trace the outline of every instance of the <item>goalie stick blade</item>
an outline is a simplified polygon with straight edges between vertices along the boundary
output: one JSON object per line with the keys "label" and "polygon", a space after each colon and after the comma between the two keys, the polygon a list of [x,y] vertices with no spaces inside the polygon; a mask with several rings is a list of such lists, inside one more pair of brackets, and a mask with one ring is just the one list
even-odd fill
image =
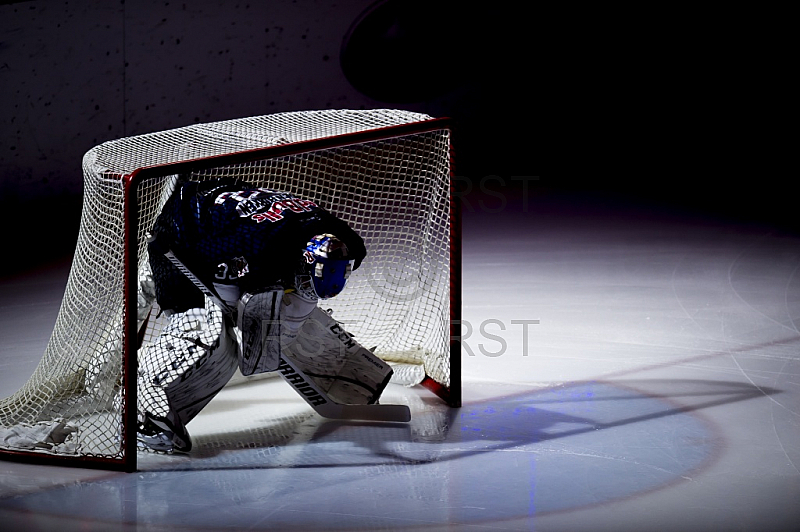
{"label": "goalie stick blade", "polygon": [[405,405],[384,405],[380,404],[364,405],[345,405],[329,403],[316,409],[317,413],[328,419],[345,420],[377,421],[388,422],[408,422],[412,419],[409,407]]}
{"label": "goalie stick blade", "polygon": [[289,383],[318,414],[325,418],[339,420],[352,420],[394,422],[408,422],[411,418],[410,409],[405,405],[392,405],[370,404],[359,405],[353,404],[341,404],[334,401],[286,357],[281,356],[278,371],[287,383]]}

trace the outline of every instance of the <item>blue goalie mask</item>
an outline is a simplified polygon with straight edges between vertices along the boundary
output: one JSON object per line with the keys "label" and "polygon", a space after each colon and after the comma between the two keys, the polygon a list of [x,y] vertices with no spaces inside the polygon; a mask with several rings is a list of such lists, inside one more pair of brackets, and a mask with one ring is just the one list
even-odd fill
{"label": "blue goalie mask", "polygon": [[309,241],[303,253],[301,264],[296,274],[295,287],[299,295],[309,299],[326,299],[334,297],[342,291],[351,273],[354,261],[348,259],[348,253],[347,246],[335,236],[330,234],[322,234],[314,237]]}

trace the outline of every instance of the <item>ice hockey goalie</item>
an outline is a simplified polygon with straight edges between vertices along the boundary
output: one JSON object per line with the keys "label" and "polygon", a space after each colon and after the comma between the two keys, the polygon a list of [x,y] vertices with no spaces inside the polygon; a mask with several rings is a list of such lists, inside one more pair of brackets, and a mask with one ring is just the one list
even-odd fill
{"label": "ice hockey goalie", "polygon": [[285,192],[253,187],[227,179],[203,182],[189,181],[179,185],[166,203],[149,236],[148,251],[156,300],[169,321],[155,341],[139,350],[138,438],[141,446],[160,451],[190,451],[192,443],[185,426],[222,389],[238,367],[244,375],[277,370],[315,408],[335,405],[370,405],[377,402],[392,373],[391,367],[358,344],[331,316],[317,307],[317,300],[335,297],[343,290],[351,271],[358,268],[367,255],[363,240],[349,225],[309,199],[301,199]]}

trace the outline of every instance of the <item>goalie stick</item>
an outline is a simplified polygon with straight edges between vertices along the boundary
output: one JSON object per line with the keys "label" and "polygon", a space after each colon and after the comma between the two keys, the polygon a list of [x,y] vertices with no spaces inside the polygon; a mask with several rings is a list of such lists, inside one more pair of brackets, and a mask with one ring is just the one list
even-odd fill
{"label": "goalie stick", "polygon": [[288,357],[282,356],[278,370],[282,376],[305,400],[318,414],[328,419],[349,420],[383,421],[388,422],[407,422],[411,420],[410,409],[405,405],[391,405],[373,404],[361,405],[336,403],[297,367]]}
{"label": "goalie stick", "polygon": [[215,293],[211,290],[184,265],[170,249],[164,253],[164,256],[202,292],[221,308],[223,312],[228,315],[232,315],[232,309]]}
{"label": "goalie stick", "polygon": [[[308,376],[286,357],[281,355],[278,371],[282,376],[304,399],[319,415],[328,419],[394,422],[407,422],[411,420],[410,410],[407,405],[359,404],[344,404],[336,402],[326,393],[317,386],[313,382]],[[199,289],[227,313],[231,312],[230,307],[189,270],[171,250],[167,250],[163,255]],[[149,236],[151,242],[155,236]]]}

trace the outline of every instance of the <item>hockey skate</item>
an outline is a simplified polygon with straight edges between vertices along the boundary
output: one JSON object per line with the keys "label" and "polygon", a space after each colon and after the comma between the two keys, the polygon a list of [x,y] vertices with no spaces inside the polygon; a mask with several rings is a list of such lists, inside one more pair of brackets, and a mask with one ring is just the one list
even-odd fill
{"label": "hockey skate", "polygon": [[[148,450],[170,454],[175,451],[187,453],[192,449],[192,443],[188,433],[182,423],[177,417],[170,414],[165,418],[158,418],[145,413],[145,422],[138,427],[137,434],[137,447],[142,450]],[[174,417],[174,421],[169,419]]]}

